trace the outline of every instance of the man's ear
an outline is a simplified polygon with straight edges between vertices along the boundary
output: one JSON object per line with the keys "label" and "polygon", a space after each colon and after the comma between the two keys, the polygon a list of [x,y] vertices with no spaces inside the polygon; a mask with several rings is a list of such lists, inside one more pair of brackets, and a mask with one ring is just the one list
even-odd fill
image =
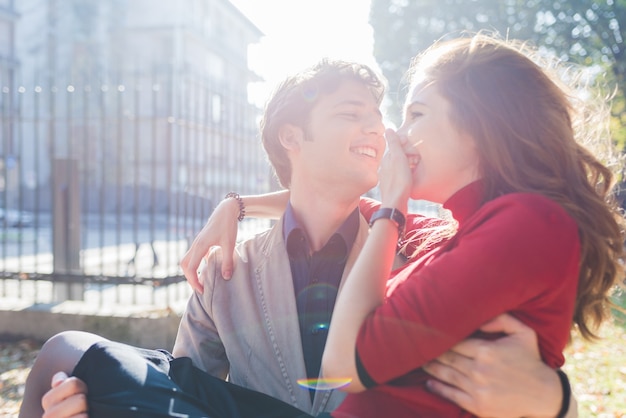
{"label": "man's ear", "polygon": [[279,140],[284,148],[288,150],[296,150],[300,148],[300,142],[302,141],[304,134],[302,128],[291,124],[285,124],[279,129],[278,136]]}

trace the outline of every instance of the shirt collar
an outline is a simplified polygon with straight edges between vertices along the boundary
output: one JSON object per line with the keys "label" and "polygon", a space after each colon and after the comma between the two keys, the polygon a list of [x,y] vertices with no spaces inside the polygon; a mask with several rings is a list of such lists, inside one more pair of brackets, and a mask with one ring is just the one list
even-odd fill
{"label": "shirt collar", "polygon": [[[357,206],[337,230],[333,235],[338,234],[343,240],[348,251],[352,248],[358,232],[359,224],[359,209]],[[294,209],[289,201],[283,219],[283,237],[286,244],[290,235],[294,230],[299,230],[301,234],[307,238],[304,230],[297,220],[295,214]]]}

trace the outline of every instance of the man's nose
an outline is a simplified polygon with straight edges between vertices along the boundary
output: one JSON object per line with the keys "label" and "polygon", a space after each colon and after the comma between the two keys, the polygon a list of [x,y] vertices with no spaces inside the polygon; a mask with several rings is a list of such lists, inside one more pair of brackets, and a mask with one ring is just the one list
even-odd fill
{"label": "man's nose", "polygon": [[378,135],[381,136],[383,135],[385,131],[385,127],[380,117],[372,117],[367,120],[365,128],[368,133],[373,133]]}

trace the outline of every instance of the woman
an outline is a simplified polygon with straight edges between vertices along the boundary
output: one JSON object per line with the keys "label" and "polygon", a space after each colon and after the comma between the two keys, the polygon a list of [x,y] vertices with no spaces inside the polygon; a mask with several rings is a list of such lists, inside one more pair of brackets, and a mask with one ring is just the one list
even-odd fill
{"label": "woman", "polygon": [[[326,378],[346,382],[345,390],[351,392],[332,417],[473,416],[427,391],[422,366],[471,334],[489,319],[507,311],[536,330],[543,360],[552,367],[560,367],[572,322],[586,338],[594,337],[594,327],[607,318],[608,294],[621,277],[622,217],[609,196],[612,183],[611,171],[577,142],[574,133],[578,107],[544,70],[507,42],[481,35],[435,45],[415,62],[403,123],[397,134],[388,131],[389,150],[381,172],[382,209],[371,214],[372,231],[337,300],[322,366]],[[439,202],[451,211],[455,222],[416,232],[410,237],[416,244],[409,263],[389,276],[409,197]],[[559,417],[567,411],[566,403]]]}
{"label": "woman", "polygon": [[573,101],[537,64],[504,42],[480,35],[435,45],[415,61],[403,124],[397,135],[389,135],[389,155],[384,164],[380,187],[383,207],[406,212],[408,196],[443,203],[457,222],[456,231],[442,230],[442,234],[428,234],[415,261],[392,273],[392,282],[386,282],[399,232],[395,222],[375,220],[371,234],[337,301],[322,365],[326,377],[351,379],[347,391],[360,393],[349,396],[332,416],[410,416],[427,411],[433,416],[465,416],[458,408],[431,395],[424,387],[425,374],[420,367],[475,331],[486,320],[502,312],[510,312],[537,331],[542,359],[554,368],[561,365],[572,322],[586,339],[594,337],[595,326],[607,318],[608,295],[621,277],[623,220],[613,201],[608,205],[612,173],[576,141],[574,129],[578,110]]}

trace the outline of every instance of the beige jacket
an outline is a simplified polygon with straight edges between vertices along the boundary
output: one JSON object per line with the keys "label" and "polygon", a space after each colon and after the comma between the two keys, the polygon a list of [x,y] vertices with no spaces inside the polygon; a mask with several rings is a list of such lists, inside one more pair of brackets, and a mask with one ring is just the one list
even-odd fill
{"label": "beige jacket", "polygon": [[[299,386],[297,380],[306,376],[291,271],[283,236],[282,218],[273,228],[237,245],[233,277],[228,282],[222,278],[218,253],[212,252],[209,257],[207,268],[201,277],[205,292],[201,295],[196,292],[191,296],[180,324],[173,354],[177,357],[185,356],[190,357],[195,365],[211,374],[248,388],[263,392],[286,402],[314,416],[321,412],[335,409],[345,396],[342,392],[334,390],[317,392],[312,404],[308,390]],[[345,268],[342,283],[363,246],[368,233],[368,225],[361,215],[359,230]]]}

